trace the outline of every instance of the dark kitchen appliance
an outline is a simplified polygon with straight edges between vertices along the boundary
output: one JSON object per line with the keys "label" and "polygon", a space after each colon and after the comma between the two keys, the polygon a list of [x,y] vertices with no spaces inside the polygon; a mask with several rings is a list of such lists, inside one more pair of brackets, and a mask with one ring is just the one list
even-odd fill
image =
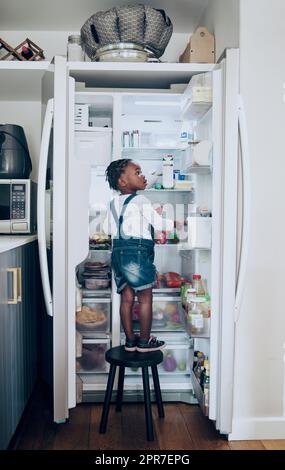
{"label": "dark kitchen appliance", "polygon": [[12,124],[2,124],[0,127],[0,179],[15,179],[19,178],[24,179],[28,179],[32,169],[32,165],[25,135],[23,128],[21,126]]}

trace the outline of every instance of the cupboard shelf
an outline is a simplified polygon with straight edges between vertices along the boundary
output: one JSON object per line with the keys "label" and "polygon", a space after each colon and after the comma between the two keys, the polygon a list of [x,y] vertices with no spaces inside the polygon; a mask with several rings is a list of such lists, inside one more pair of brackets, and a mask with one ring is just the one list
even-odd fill
{"label": "cupboard shelf", "polygon": [[0,101],[40,101],[41,97],[41,80],[45,72],[50,68],[50,61],[37,61],[33,62],[25,61],[0,61]]}
{"label": "cupboard shelf", "polygon": [[106,62],[68,62],[70,74],[77,82],[85,82],[86,87],[102,87],[107,88],[111,87],[120,88],[139,88],[146,89],[146,82],[149,89],[157,88],[167,88],[174,83],[188,83],[193,75],[200,73],[208,72],[213,70],[215,64],[173,63],[156,63]]}

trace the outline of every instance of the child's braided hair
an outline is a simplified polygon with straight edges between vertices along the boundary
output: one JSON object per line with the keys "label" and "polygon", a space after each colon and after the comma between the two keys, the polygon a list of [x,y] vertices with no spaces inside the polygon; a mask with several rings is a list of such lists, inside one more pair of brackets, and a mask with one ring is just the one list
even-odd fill
{"label": "child's braided hair", "polygon": [[118,190],[118,181],[121,175],[124,171],[124,170],[127,166],[132,160],[130,159],[118,159],[120,160],[113,161],[107,168],[105,173],[106,175],[106,179],[108,182],[111,189]]}

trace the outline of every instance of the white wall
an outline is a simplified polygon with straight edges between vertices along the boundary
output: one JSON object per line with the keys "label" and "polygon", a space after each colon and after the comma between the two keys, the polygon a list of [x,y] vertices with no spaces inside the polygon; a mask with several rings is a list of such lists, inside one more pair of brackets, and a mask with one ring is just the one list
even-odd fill
{"label": "white wall", "polygon": [[[67,44],[68,36],[71,34],[79,34],[79,31],[24,31],[1,31],[1,38],[7,42],[12,46],[15,47],[27,37],[37,44],[40,48],[44,50],[44,53],[47,60],[51,60],[56,55],[62,55],[66,56]],[[165,61],[175,62],[179,60],[179,56],[184,50],[192,32],[189,29],[189,33],[173,33],[173,34],[167,47],[165,53],[161,59]]]}
{"label": "white wall", "polygon": [[209,30],[209,31],[215,35],[216,43],[216,62],[219,58],[225,48],[234,47],[239,47],[239,4],[240,0],[209,0],[209,3],[199,23],[202,26],[206,26]]}
{"label": "white wall", "polygon": [[234,413],[235,417],[234,428],[235,437],[256,439],[285,438],[285,366],[284,362],[285,328],[284,300],[285,270],[285,251],[284,247],[285,233],[284,211],[285,189],[285,104],[284,100],[285,66],[284,56],[285,36],[284,22],[285,14],[285,0],[271,0],[270,5],[267,0],[241,0],[241,21],[240,42],[241,54],[240,85],[247,115],[250,151],[252,208],[251,219],[251,239],[244,300],[237,328],[235,388]]}

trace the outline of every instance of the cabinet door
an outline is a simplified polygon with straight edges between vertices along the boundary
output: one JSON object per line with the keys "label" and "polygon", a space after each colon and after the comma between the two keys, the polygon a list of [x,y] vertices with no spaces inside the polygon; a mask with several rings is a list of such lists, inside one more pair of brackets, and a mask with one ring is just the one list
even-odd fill
{"label": "cabinet door", "polygon": [[36,307],[37,303],[37,296],[34,281],[36,274],[36,262],[35,243],[24,245],[14,250],[17,270],[17,304],[11,313],[11,335],[13,346],[11,351],[12,359],[11,379],[12,385],[12,418],[14,431],[16,428],[35,384],[37,368],[37,349],[36,345],[37,337]]}
{"label": "cabinet door", "polygon": [[17,309],[17,303],[13,304],[14,291],[15,271],[11,270],[16,268],[16,249],[0,254],[0,430],[0,449],[5,449],[9,443],[15,429],[13,421],[13,391],[12,382],[13,368],[16,364],[13,364],[13,354],[14,342],[12,339],[12,317],[15,313]]}

